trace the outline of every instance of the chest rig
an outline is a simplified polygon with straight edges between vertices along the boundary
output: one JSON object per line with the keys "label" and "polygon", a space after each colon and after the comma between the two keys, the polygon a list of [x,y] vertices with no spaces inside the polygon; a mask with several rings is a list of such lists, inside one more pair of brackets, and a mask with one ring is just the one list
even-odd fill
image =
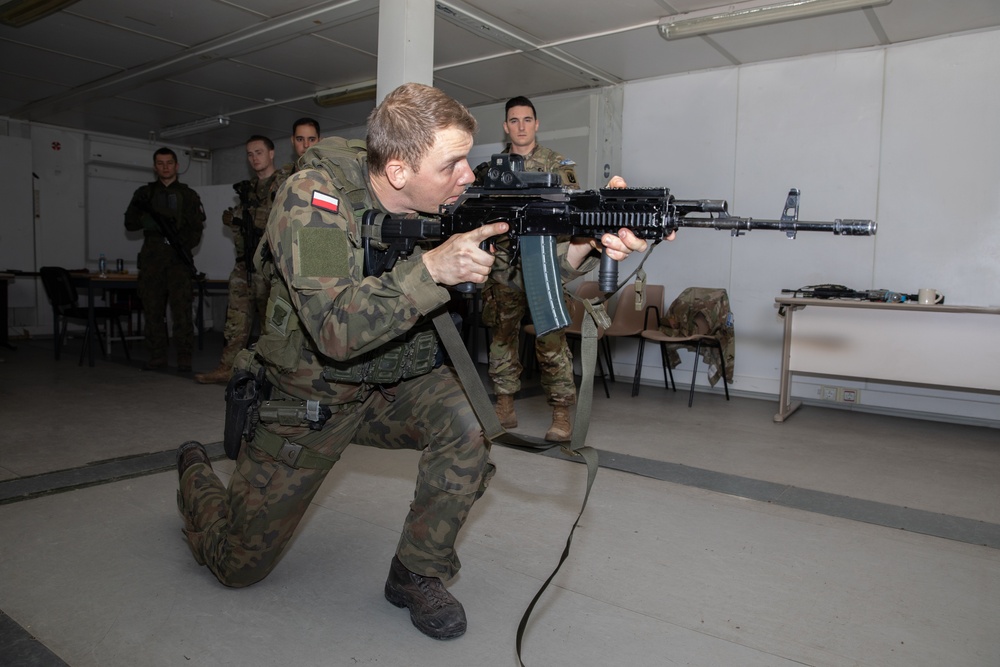
{"label": "chest rig", "polygon": [[[420,325],[371,352],[347,361],[326,360],[320,376],[328,382],[361,385],[386,385],[428,373],[440,362],[438,339],[430,322]],[[359,223],[365,210],[376,208],[366,185],[366,149],[364,141],[333,138],[311,149],[312,159],[300,166],[323,170],[342,199],[347,199],[348,207],[341,207],[341,213],[347,221],[348,247],[355,257],[355,266],[363,266],[363,253]],[[271,289],[267,312],[265,335],[258,344],[258,351],[281,372],[291,372],[298,363],[305,337],[299,329],[300,323],[294,312],[288,288],[271,262],[268,251],[261,257],[263,274],[270,279]],[[283,349],[275,349],[275,342]]]}

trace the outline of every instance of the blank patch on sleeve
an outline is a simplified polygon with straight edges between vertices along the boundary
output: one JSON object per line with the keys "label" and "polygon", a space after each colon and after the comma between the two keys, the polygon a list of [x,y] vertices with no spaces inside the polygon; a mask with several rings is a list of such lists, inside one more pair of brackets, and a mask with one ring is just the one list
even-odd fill
{"label": "blank patch on sleeve", "polygon": [[346,233],[340,229],[327,227],[323,228],[303,227],[298,232],[298,256],[299,274],[303,277],[347,277],[350,248]]}

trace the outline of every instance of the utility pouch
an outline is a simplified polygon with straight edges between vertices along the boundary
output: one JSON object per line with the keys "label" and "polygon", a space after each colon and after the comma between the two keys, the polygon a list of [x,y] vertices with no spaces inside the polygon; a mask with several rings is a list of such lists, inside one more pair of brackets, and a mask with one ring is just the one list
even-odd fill
{"label": "utility pouch", "polygon": [[225,394],[226,410],[223,445],[227,457],[233,460],[237,459],[243,440],[252,440],[256,421],[251,413],[255,413],[255,408],[260,398],[261,379],[256,375],[246,370],[235,370],[227,386]]}

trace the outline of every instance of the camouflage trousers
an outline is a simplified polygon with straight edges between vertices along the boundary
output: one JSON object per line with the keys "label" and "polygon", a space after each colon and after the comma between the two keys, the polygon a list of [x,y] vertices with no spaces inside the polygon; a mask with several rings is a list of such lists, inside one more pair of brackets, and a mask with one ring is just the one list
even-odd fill
{"label": "camouflage trousers", "polygon": [[193,281],[190,270],[177,260],[156,263],[146,262],[142,264],[138,279],[138,293],[142,303],[145,326],[145,343],[150,359],[166,359],[168,347],[166,312],[169,303],[172,322],[172,334],[178,357],[190,361],[194,346],[193,295]]}
{"label": "camouflage trousers", "polygon": [[[375,391],[366,400],[335,413],[320,432],[300,427],[267,426],[276,434],[337,461],[349,443],[389,449],[421,450],[415,491],[395,553],[407,568],[421,575],[450,579],[461,568],[454,544],[474,502],[483,494],[495,470],[479,424],[453,371],[443,366],[423,376],[399,383],[392,394]],[[290,467],[252,446],[243,445],[227,489],[207,465],[195,464],[181,477],[178,500],[186,538],[198,563],[207,565],[223,585],[237,587],[250,585],[264,578],[274,567],[328,471]]]}
{"label": "camouflage trousers", "polygon": [[[527,300],[523,291],[490,281],[483,290],[483,322],[491,328],[491,342],[489,352],[489,373],[496,394],[515,394],[520,388],[523,369],[519,354],[521,323],[527,308]],[[576,404],[576,392],[572,356],[564,334],[561,330],[535,338],[535,351],[539,366],[541,384],[550,406],[571,406]]]}
{"label": "camouflage trousers", "polygon": [[236,354],[247,346],[254,320],[254,308],[256,308],[256,323],[263,323],[269,294],[269,285],[258,271],[252,275],[253,285],[249,285],[246,261],[238,261],[230,273],[228,287],[228,302],[224,332],[225,343],[220,359],[220,367],[231,368],[234,362]]}

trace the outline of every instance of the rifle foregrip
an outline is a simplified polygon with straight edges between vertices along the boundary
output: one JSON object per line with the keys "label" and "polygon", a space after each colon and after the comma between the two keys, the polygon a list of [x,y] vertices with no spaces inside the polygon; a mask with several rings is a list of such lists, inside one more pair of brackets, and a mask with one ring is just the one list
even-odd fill
{"label": "rifle foregrip", "polygon": [[541,336],[569,325],[570,318],[565,305],[556,250],[556,239],[552,236],[525,236],[520,239],[520,249],[525,293],[537,336]]}
{"label": "rifle foregrip", "polygon": [[598,279],[599,289],[603,292],[607,294],[615,292],[618,286],[618,262],[607,255],[606,251],[602,251],[600,261]]}

